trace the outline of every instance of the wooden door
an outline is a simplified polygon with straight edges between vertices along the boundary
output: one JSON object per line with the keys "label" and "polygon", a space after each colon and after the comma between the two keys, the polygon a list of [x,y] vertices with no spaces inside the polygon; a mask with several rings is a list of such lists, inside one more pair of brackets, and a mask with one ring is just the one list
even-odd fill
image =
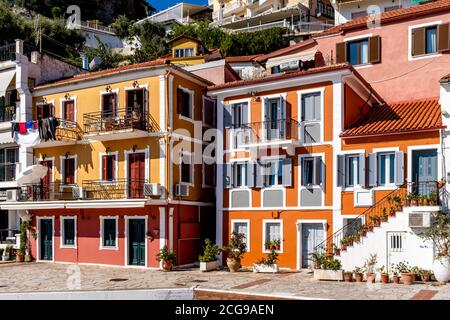
{"label": "wooden door", "polygon": [[129,265],[144,266],[145,264],[145,219],[130,219],[129,222],[128,235],[129,233],[128,244],[129,259],[128,263]]}
{"label": "wooden door", "polygon": [[64,115],[64,120],[75,121],[75,110],[74,101],[72,100],[68,101],[65,101],[64,104],[64,112],[63,117]]}
{"label": "wooden door", "polygon": [[50,219],[41,219],[40,222],[40,259],[43,260],[52,260],[53,246],[53,235],[52,220]]}
{"label": "wooden door", "polygon": [[44,161],[40,161],[40,164],[48,168],[48,169],[47,173],[43,179],[41,179],[41,184],[40,189],[41,187],[41,192],[40,192],[42,200],[50,199],[52,172],[53,162],[50,160],[46,160]]}
{"label": "wooden door", "polygon": [[128,175],[129,179],[128,184],[129,182],[129,191],[128,193],[130,198],[144,198],[143,193],[143,188],[145,177],[145,153],[135,153],[129,155],[129,170]]}

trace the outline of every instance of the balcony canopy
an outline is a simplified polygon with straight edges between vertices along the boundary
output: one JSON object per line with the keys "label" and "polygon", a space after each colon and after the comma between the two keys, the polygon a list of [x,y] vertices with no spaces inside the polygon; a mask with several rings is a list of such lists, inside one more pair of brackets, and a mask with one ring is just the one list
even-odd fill
{"label": "balcony canopy", "polygon": [[16,72],[15,68],[14,68],[3,71],[0,71],[0,97],[4,97],[8,89],[11,85],[13,79],[14,79]]}

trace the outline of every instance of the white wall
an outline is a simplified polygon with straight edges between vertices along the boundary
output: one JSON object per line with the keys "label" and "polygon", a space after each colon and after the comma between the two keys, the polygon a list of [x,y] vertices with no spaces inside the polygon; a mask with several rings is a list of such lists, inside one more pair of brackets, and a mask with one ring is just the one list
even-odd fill
{"label": "white wall", "polygon": [[440,102],[442,113],[442,119],[443,125],[448,127],[442,131],[442,138],[443,150],[444,150],[443,154],[443,158],[444,166],[443,171],[445,171],[442,175],[446,178],[447,182],[446,186],[447,190],[449,189],[450,175],[450,84],[442,84],[440,91]]}

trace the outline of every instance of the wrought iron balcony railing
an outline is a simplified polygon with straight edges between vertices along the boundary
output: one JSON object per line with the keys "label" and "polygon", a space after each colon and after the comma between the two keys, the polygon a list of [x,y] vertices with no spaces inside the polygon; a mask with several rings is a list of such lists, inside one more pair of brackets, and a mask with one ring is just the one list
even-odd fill
{"label": "wrought iron balcony railing", "polygon": [[123,108],[121,109],[117,109],[113,111],[104,112],[104,111],[89,113],[84,114],[83,118],[84,130],[85,134],[95,134],[118,131],[130,129],[153,132],[158,130],[154,120],[146,113],[136,112],[129,108]]}
{"label": "wrought iron balcony railing", "polygon": [[293,119],[281,119],[278,120],[259,122],[245,124],[238,128],[234,128],[235,132],[234,137],[237,146],[261,143],[288,140],[298,140],[299,123]]}
{"label": "wrought iron balcony railing", "polygon": [[31,184],[26,184],[21,186],[20,190],[19,201],[23,201],[25,202],[29,201],[33,202],[38,201],[46,201],[69,200],[73,200],[73,194],[72,189],[77,185],[68,185],[60,183],[43,183]]}
{"label": "wrought iron balcony railing", "polygon": [[93,200],[98,199],[109,199],[107,200],[116,199],[144,199],[144,184],[148,181],[144,179],[116,179],[114,180],[83,180],[82,187],[85,199],[91,199]]}
{"label": "wrought iron balcony railing", "polygon": [[7,122],[11,121],[15,119],[16,111],[16,106],[1,106],[0,109],[0,122]]}

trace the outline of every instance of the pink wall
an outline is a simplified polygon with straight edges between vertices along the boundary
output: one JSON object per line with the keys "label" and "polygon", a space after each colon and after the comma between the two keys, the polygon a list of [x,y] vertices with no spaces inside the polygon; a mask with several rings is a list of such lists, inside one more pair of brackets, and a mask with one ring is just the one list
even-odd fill
{"label": "pink wall", "polygon": [[439,96],[439,79],[450,72],[450,52],[445,53],[437,57],[408,61],[408,26],[411,26],[434,21],[450,22],[450,13],[446,13],[417,19],[405,20],[390,24],[384,24],[378,29],[366,29],[355,31],[350,31],[342,35],[316,39],[318,43],[317,47],[322,53],[328,65],[332,56],[335,63],[336,43],[342,42],[344,38],[348,38],[368,34],[377,35],[381,36],[382,59],[381,63],[368,66],[356,67],[357,70],[374,88],[386,101],[397,101]]}

